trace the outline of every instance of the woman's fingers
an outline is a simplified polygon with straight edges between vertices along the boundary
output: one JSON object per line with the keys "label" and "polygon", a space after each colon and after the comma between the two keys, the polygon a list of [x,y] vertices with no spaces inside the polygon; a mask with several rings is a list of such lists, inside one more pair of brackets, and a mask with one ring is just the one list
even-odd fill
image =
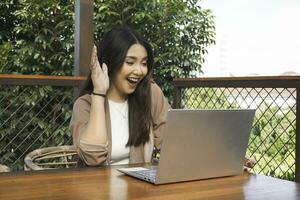
{"label": "woman's fingers", "polygon": [[106,74],[107,76],[107,66],[104,62],[101,68],[97,55],[97,49],[95,45],[94,44],[92,52],[91,65],[90,69],[93,71],[91,72],[95,71],[99,73],[99,72],[102,73],[102,72]]}
{"label": "woman's fingers", "polygon": [[98,62],[97,53],[97,49],[95,45],[94,44],[92,51],[91,59],[90,68],[92,70],[96,68],[97,66],[97,60]]}
{"label": "woman's fingers", "polygon": [[105,75],[108,75],[108,68],[106,64],[104,62],[102,65],[102,70]]}
{"label": "woman's fingers", "polygon": [[104,62],[102,65],[102,67],[101,67],[99,62],[98,59],[97,59],[94,66],[95,66],[92,70],[92,74],[96,75],[96,76],[105,74],[103,75],[108,76],[108,69],[106,64]]}

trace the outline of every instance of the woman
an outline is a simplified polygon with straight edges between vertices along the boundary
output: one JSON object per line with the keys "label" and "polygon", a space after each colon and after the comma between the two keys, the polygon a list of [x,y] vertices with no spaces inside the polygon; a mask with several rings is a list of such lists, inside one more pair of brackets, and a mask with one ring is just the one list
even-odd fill
{"label": "woman", "polygon": [[82,93],[83,95],[77,99],[74,105],[70,127],[74,144],[80,158],[79,165],[95,166],[104,164],[108,165],[111,164],[142,163],[151,161],[153,148],[160,148],[161,140],[161,130],[164,125],[167,111],[170,107],[161,90],[155,83],[151,82],[152,69],[153,65],[153,52],[151,46],[137,33],[127,27],[116,27],[105,34],[98,47],[98,56],[95,46],[92,55],[91,74],[89,75]]}

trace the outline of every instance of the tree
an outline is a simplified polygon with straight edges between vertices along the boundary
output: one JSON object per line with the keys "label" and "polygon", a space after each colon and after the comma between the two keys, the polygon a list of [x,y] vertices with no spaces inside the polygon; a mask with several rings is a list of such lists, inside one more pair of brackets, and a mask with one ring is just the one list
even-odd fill
{"label": "tree", "polygon": [[206,47],[211,44],[215,44],[214,35],[215,37],[214,19],[210,10],[205,10],[200,7],[197,0],[183,1],[185,0],[163,0],[159,1],[155,0],[143,1],[145,0],[126,1],[110,0],[112,1],[96,0],[95,7],[95,14],[96,33],[95,38],[97,39],[115,23],[120,24],[127,24],[143,34],[151,43],[154,48],[155,61],[154,72],[154,78],[157,83],[162,86],[166,95],[171,99],[171,82],[174,77],[186,77],[191,76],[197,72],[201,72],[201,67],[204,61],[204,56],[207,52]]}
{"label": "tree", "polygon": [[13,13],[17,8],[18,4],[18,0],[5,0],[0,2],[0,23],[1,27],[0,32],[0,72],[3,71],[5,66],[8,66],[7,60],[9,55],[12,48],[12,43],[15,39],[13,31],[15,25],[18,23],[16,18],[13,14]]}
{"label": "tree", "polygon": [[[154,49],[155,55],[154,79],[163,89],[168,97],[171,97],[171,82],[173,77],[186,77],[195,75],[195,72],[201,72],[201,67],[204,61],[204,56],[207,52],[206,47],[211,44],[215,43],[214,19],[210,10],[202,9],[198,4],[198,0],[126,0],[122,1],[118,0],[95,0],[95,40],[99,40],[103,33],[116,24],[126,24],[135,29],[147,38],[151,43]],[[74,1],[56,0],[21,0],[23,1],[6,0],[6,4],[1,4],[1,10],[5,10],[8,4],[12,13],[5,13],[14,19],[14,23],[10,23],[8,29],[12,36],[10,40],[5,37],[7,32],[0,32],[1,43],[0,50],[2,54],[0,73],[46,74],[59,75],[71,75],[73,70],[74,30]]]}
{"label": "tree", "polygon": [[11,8],[9,16],[14,19],[14,23],[8,24],[7,30],[11,30],[11,37],[4,36],[8,32],[0,32],[1,43],[0,52],[4,52],[2,58],[0,61],[0,73],[42,74],[61,75],[71,75],[73,66],[74,20],[74,5],[73,1],[69,1],[45,0],[41,1],[37,0],[32,0],[12,1],[6,0],[6,5],[1,3],[1,11],[7,7]]}

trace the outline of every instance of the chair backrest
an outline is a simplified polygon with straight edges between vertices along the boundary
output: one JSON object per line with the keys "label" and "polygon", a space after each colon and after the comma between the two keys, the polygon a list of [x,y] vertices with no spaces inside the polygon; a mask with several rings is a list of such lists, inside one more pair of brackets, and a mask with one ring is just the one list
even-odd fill
{"label": "chair backrest", "polygon": [[25,164],[24,165],[24,169],[25,171],[38,170],[50,169],[65,168],[71,168],[76,166],[77,162],[77,154],[74,146],[58,146],[56,147],[49,147],[45,148],[37,149],[31,152],[26,155],[24,160]]}
{"label": "chair backrest", "polygon": [[10,168],[5,165],[0,164],[0,173],[3,172],[10,172],[11,171]]}

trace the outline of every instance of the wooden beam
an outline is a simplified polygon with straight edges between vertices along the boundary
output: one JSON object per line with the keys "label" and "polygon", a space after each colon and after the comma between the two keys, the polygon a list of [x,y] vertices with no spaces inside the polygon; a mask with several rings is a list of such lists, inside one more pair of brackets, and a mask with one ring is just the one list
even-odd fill
{"label": "wooden beam", "polygon": [[7,74],[0,74],[0,85],[24,85],[31,86],[29,85],[36,86],[34,85],[54,86],[66,86],[77,87],[81,85],[86,79],[86,77],[80,76],[57,76],[37,75],[27,75]]}
{"label": "wooden beam", "polygon": [[93,45],[94,41],[93,42],[94,26],[93,18],[94,6],[94,0],[76,0],[75,5],[75,56],[74,54],[75,62],[74,75],[77,76],[87,76],[89,72],[89,66],[91,55]]}
{"label": "wooden beam", "polygon": [[267,87],[274,88],[278,87],[291,88],[297,88],[300,83],[300,76],[258,76],[254,77],[214,77],[192,78],[175,78],[173,81],[174,86],[177,87],[262,87],[266,88]]}

